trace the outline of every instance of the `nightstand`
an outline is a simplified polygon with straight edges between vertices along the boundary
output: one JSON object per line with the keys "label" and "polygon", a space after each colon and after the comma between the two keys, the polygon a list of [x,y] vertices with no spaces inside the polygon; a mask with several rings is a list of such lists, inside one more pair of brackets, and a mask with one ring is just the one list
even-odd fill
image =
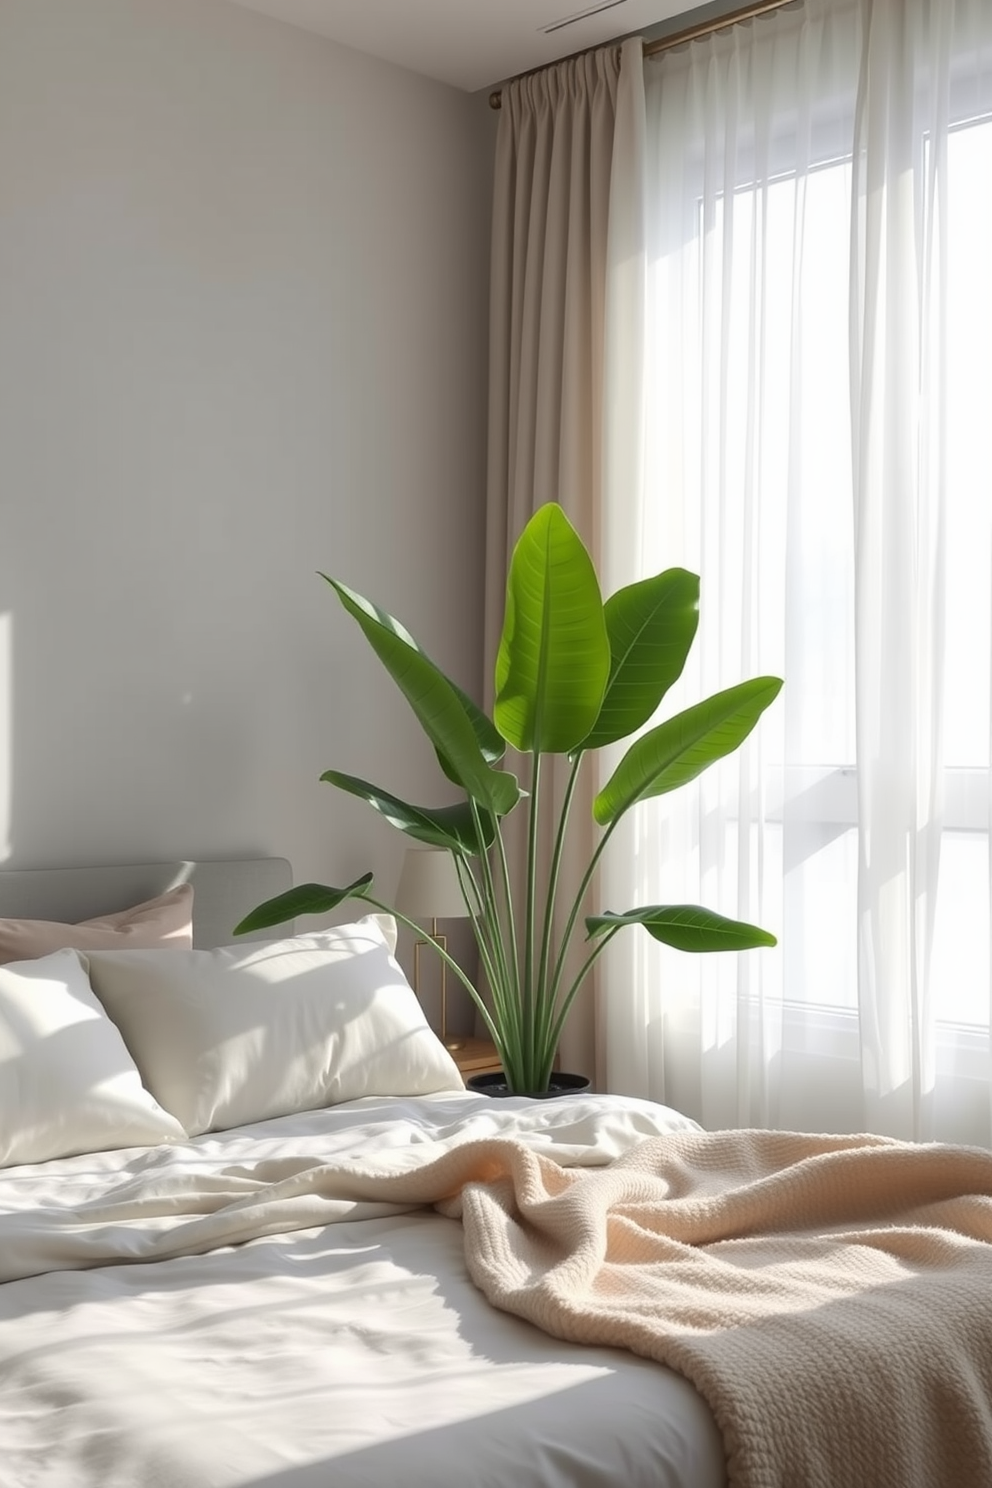
{"label": "nightstand", "polygon": [[464,1079],[470,1075],[501,1072],[502,1066],[494,1045],[490,1040],[476,1037],[466,1038],[461,1047],[450,1051],[452,1057]]}

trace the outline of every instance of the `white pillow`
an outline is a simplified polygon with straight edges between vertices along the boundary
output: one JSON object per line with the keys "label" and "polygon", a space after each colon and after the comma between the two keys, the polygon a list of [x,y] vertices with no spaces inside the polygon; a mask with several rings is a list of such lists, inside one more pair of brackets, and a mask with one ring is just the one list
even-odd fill
{"label": "white pillow", "polygon": [[160,1107],[144,1087],[120,1034],[92,992],[77,952],[62,950],[41,958],[0,966],[0,1166],[45,1161],[54,1157],[185,1139],[181,1123]]}
{"label": "white pillow", "polygon": [[274,942],[242,944],[214,950],[93,952],[87,956],[93,989],[121,1031],[146,1085],[192,1136],[303,1110],[310,1110],[368,1095],[415,1095],[465,1088],[456,1065],[429,1025],[390,948],[396,929],[390,917],[369,916],[357,923]]}

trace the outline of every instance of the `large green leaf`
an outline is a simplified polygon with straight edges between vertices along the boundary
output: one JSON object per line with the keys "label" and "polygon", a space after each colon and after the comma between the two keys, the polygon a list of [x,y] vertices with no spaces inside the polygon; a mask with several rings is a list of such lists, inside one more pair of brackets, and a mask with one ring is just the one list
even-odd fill
{"label": "large green leaf", "polygon": [[483,752],[476,730],[483,715],[477,709],[472,716],[466,708],[463,695],[421,649],[413,638],[398,621],[339,581],[323,576],[336,592],[346,610],[354,617],[381,661],[407,699],[429,739],[459,785],[497,816],[507,814],[520,798],[518,783],[510,772],[492,770]]}
{"label": "large green leaf", "polygon": [[777,945],[776,936],[754,925],[726,918],[700,906],[690,905],[649,906],[622,914],[605,913],[585,920],[590,940],[627,925],[642,925],[656,940],[680,950],[695,953],[743,950]]}
{"label": "large green leaf", "polygon": [[259,905],[236,926],[233,933],[239,935],[279,925],[300,915],[328,913],[345,900],[352,897],[361,898],[372,885],[374,875],[367,873],[345,888],[336,888],[310,883],[297,886]]}
{"label": "large green leaf", "polygon": [[[474,701],[453,682],[450,684],[460,699],[471,722],[482,754],[487,763],[491,765],[498,764],[505,756],[506,742],[499,733],[491,719],[476,705]],[[457,772],[441,751],[437,751],[438,762],[445,776],[456,784],[461,784]]]}
{"label": "large green leaf", "polygon": [[497,764],[506,755],[506,742],[496,728],[494,723],[474,701],[451,679],[447,679],[453,690],[460,700],[473,727],[483,756],[489,764]]}
{"label": "large green leaf", "polygon": [[518,540],[510,563],[504,626],[496,664],[494,722],[506,741],[522,752],[568,753],[586,737],[598,717],[610,670],[610,650],[598,581],[588,552],[559,505],[550,502],[535,512]]}
{"label": "large green leaf", "polygon": [[580,746],[584,750],[604,747],[629,736],[649,720],[683,669],[698,626],[699,576],[678,567],[623,587],[607,600],[604,610],[612,657],[610,678],[596,724]]}
{"label": "large green leaf", "polygon": [[[417,807],[357,777],[330,769],[319,778],[367,802],[393,825],[408,836],[422,842],[451,850],[462,850],[472,854],[479,853],[479,840],[470,803],[464,802],[441,808]],[[483,848],[488,848],[495,839],[495,821],[489,813],[479,808],[484,838]]]}
{"label": "large green leaf", "polygon": [[593,809],[595,820],[604,826],[616,820],[635,803],[674,790],[700,775],[709,765],[738,748],[782,687],[781,678],[758,677],[733,686],[676,715],[635,741],[595,801]]}

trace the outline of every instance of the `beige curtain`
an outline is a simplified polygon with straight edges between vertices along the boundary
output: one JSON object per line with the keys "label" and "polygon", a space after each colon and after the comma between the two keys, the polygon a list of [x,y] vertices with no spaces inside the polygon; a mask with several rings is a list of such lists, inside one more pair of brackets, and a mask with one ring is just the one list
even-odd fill
{"label": "beige curtain", "polygon": [[[503,621],[507,565],[515,540],[533,511],[549,499],[559,502],[598,560],[600,519],[604,316],[610,184],[621,53],[612,46],[521,79],[503,89],[496,153],[491,276],[489,441],[486,590],[486,675],[491,680]],[[561,1066],[595,1077],[594,1005],[591,985],[579,997],[562,1045]],[[586,820],[591,845],[591,774],[588,798],[576,800],[571,822],[576,832],[572,860],[581,866],[589,860],[578,841],[580,824]],[[522,873],[522,843],[517,852]]]}

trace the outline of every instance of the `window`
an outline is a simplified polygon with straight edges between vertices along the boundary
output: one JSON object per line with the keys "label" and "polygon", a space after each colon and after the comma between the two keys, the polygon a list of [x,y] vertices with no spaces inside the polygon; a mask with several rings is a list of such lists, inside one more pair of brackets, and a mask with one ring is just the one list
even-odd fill
{"label": "window", "polygon": [[690,898],[779,931],[779,954],[689,959],[641,947],[622,970],[637,987],[628,1007],[649,1054],[613,1036],[644,1091],[682,1106],[707,1124],[766,1124],[990,1141],[990,1117],[990,678],[992,674],[992,362],[992,12],[977,0],[863,6],[859,0],[812,0],[802,9],[731,30],[645,65],[644,478],[635,500],[615,491],[611,533],[638,573],[682,562],[702,575],[700,634],[670,711],[760,671],[785,677],[784,693],[741,752],[702,775],[693,795],[644,804],[625,859],[611,863],[611,891],[631,904]]}

